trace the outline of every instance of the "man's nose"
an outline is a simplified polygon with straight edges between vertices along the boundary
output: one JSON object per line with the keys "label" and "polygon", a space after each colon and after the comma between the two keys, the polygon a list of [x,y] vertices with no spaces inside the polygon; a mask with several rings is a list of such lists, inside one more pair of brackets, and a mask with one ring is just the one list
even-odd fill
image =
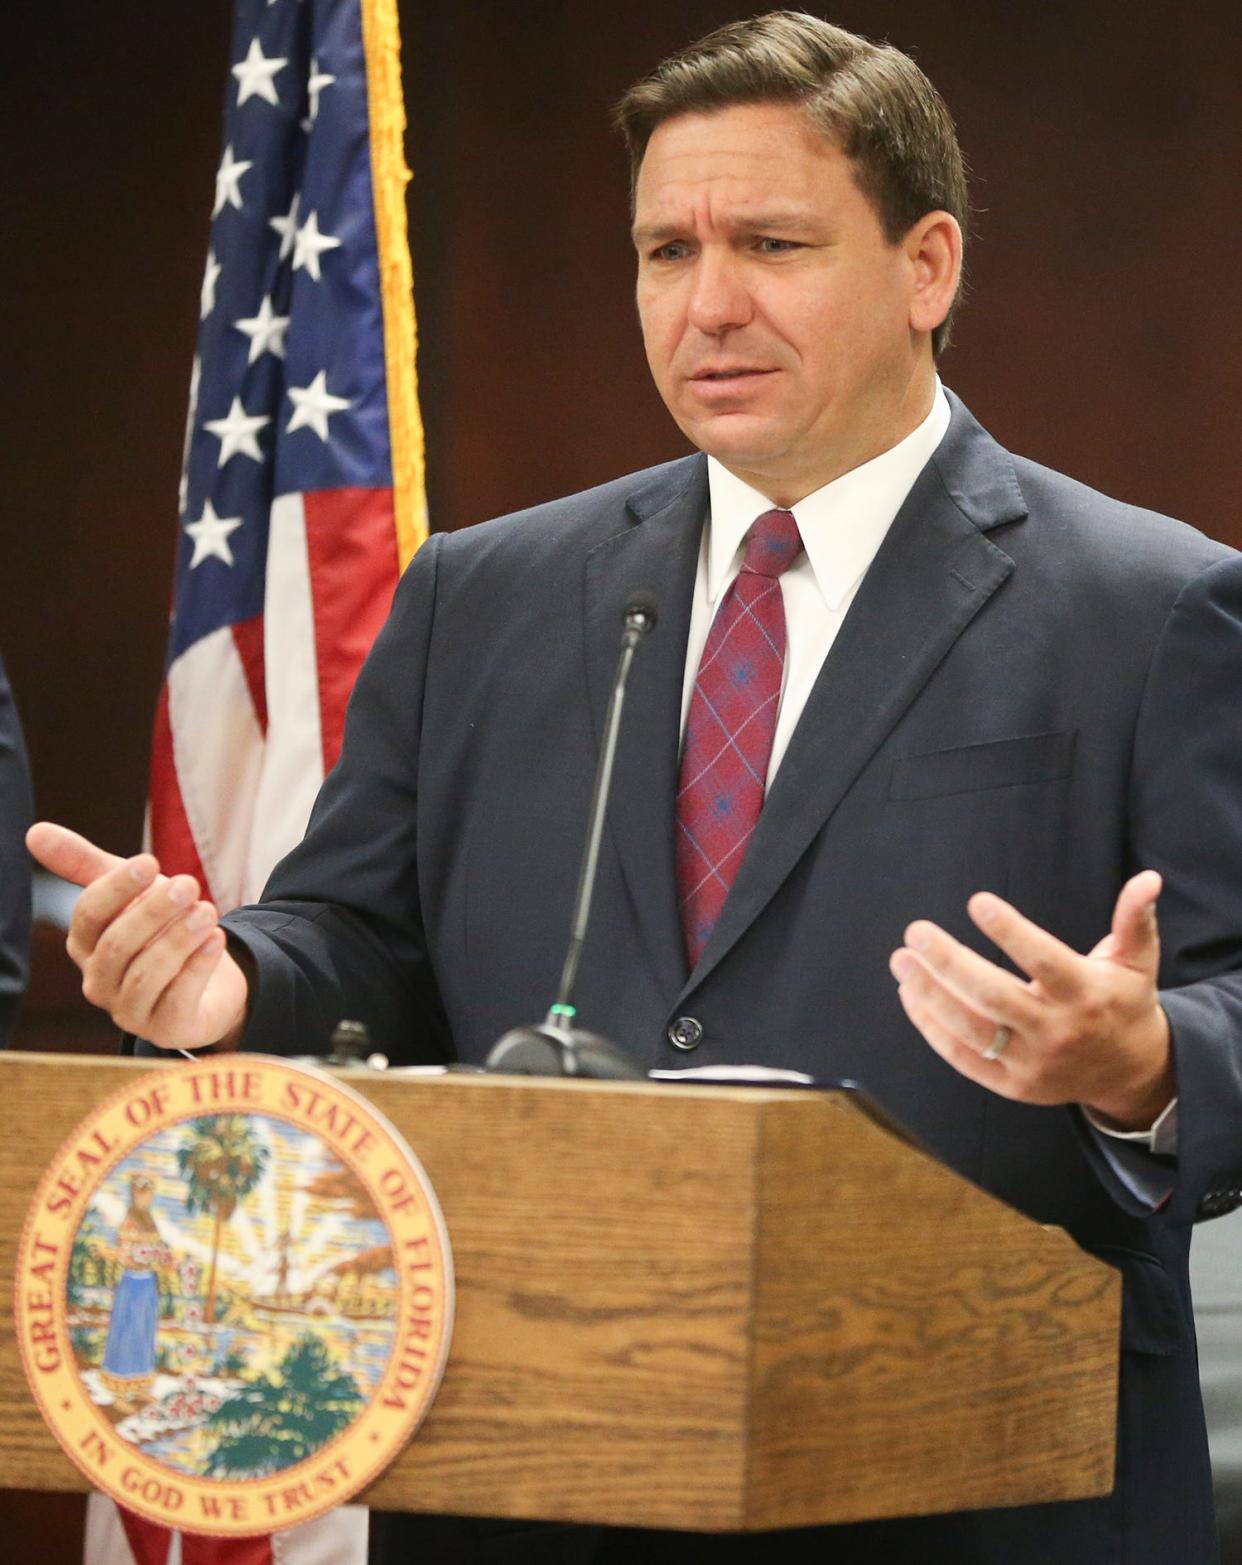
{"label": "man's nose", "polygon": [[753,305],[738,263],[732,256],[703,251],[695,270],[694,282],[688,313],[690,324],[705,334],[715,335],[749,323],[753,310]]}

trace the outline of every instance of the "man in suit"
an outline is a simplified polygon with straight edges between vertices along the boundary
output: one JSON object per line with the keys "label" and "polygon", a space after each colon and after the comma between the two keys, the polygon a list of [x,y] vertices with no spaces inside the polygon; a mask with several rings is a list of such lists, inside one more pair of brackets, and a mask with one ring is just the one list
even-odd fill
{"label": "man in suit", "polygon": [[[392,1058],[482,1057],[505,1028],[541,1014],[554,988],[621,614],[636,587],[658,589],[661,621],[636,662],[578,1002],[583,1021],[615,1035],[644,1064],[758,1062],[859,1079],[955,1169],[1122,1267],[1125,1285],[1118,1487],[1110,1499],[852,1527],[755,1541],[564,1534],[566,1558],[802,1559],[1192,1565],[1213,1559],[1211,1501],[1185,1274],[1188,1227],[1204,1201],[1229,1204],[1242,1177],[1242,815],[1233,732],[1242,664],[1242,565],[1230,551],[1175,523],[1117,504],[1002,450],[935,378],[960,277],[966,189],[952,124],[936,92],[907,57],[804,17],[782,13],[720,30],[631,90],[619,112],[634,158],[639,310],[654,380],[699,455],[427,545],[416,558],[354,693],[341,763],[323,788],[305,842],[278,867],[260,905],[218,922],[187,876],[165,881],[148,855],[122,862],[50,825],[31,836],[43,861],[88,885],[69,942],[88,993],[129,1029],[163,1046],[321,1048],[339,1016],[360,1017]],[[552,1558],[546,1535],[486,1528],[459,1558]]]}

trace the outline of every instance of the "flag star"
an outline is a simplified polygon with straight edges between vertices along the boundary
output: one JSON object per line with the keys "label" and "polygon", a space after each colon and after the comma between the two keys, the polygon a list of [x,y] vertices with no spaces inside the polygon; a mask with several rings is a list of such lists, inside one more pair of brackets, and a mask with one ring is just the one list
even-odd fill
{"label": "flag star", "polygon": [[309,98],[309,114],[302,127],[308,130],[317,118],[320,94],[327,87],[335,83],[336,79],[335,75],[320,72],[317,57],[313,56],[311,62],[311,72],[307,86]]}
{"label": "flag star", "polygon": [[215,307],[215,292],[217,283],[222,271],[222,266],[216,259],[213,251],[209,249],[200,292],[200,320],[205,319]]}
{"label": "flag star", "polygon": [[273,310],[271,295],[265,295],[258,312],[254,317],[233,321],[234,327],[251,338],[247,364],[252,364],[267,351],[279,358],[285,357],[284,335],[291,317],[276,315]]}
{"label": "flag star", "polygon": [[192,539],[194,548],[189,568],[194,570],[206,559],[215,557],[232,567],[235,563],[228,538],[242,523],[242,518],[218,518],[209,499],[204,502],[203,516],[197,521],[185,523],[184,531]]}
{"label": "flag star", "polygon": [[317,220],[317,213],[312,210],[305,224],[296,232],[293,254],[293,270],[305,267],[315,281],[321,280],[319,257],[322,252],[339,246],[342,242],[339,238],[320,233]]}
{"label": "flag star", "polygon": [[311,428],[323,442],[328,442],[328,417],[332,413],[348,409],[351,405],[350,399],[331,395],[326,388],[326,372],[321,370],[306,388],[289,387],[288,395],[294,406],[294,411],[286,428],[289,433],[303,427]]}
{"label": "flag star", "polygon": [[222,443],[217,465],[222,467],[234,454],[243,454],[258,462],[264,460],[257,441],[257,433],[272,421],[268,415],[247,415],[238,396],[234,396],[228,415],[221,419],[205,421],[203,427],[220,438]]}
{"label": "flag star", "polygon": [[240,180],[243,174],[253,166],[253,161],[238,161],[234,159],[233,148],[230,143],[225,150],[216,177],[216,188],[215,201],[212,212],[213,218],[218,215],[226,203],[239,210],[243,206],[239,186]]}
{"label": "flag star", "polygon": [[237,103],[239,107],[251,98],[256,96],[273,105],[280,104],[273,78],[288,62],[287,58],[264,57],[257,36],[251,42],[245,59],[232,67],[231,72],[239,82]]}
{"label": "flag star", "polygon": [[295,193],[287,216],[277,216],[269,219],[269,224],[281,237],[279,259],[283,261],[293,249],[295,244],[300,195]]}

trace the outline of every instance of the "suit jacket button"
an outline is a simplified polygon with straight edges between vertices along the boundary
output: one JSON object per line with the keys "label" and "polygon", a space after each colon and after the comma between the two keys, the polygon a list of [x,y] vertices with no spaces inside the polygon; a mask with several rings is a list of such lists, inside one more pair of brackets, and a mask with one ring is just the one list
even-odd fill
{"label": "suit jacket button", "polygon": [[667,1036],[672,1046],[687,1052],[697,1048],[702,1041],[704,1030],[702,1023],[694,1017],[685,1016],[677,1018],[668,1028]]}

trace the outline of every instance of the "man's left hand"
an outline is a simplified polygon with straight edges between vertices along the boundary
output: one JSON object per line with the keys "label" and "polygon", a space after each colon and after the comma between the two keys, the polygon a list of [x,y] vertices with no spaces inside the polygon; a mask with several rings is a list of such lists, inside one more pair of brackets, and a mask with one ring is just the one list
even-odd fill
{"label": "man's left hand", "polygon": [[1078,1102],[1120,1130],[1147,1130],[1176,1094],[1169,1026],[1156,989],[1160,949],[1155,907],[1163,885],[1157,872],[1145,871],[1128,880],[1117,900],[1110,933],[1086,956],[1077,953],[992,893],[977,893],[967,905],[971,919],[1028,977],[1027,981],[980,956],[929,921],[912,922],[890,964],[906,1014],[938,1054],[963,1075],[1009,1099],[1044,1105]]}

